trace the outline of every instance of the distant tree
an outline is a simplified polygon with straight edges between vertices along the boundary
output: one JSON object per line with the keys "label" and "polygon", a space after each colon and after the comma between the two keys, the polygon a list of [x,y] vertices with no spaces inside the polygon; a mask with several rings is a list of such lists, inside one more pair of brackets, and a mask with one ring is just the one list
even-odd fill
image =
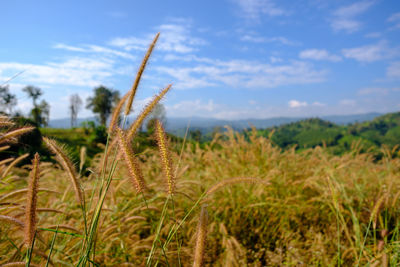
{"label": "distant tree", "polygon": [[37,87],[31,86],[27,86],[22,89],[22,90],[28,94],[28,97],[32,98],[33,107],[30,113],[30,115],[34,122],[39,126],[47,126],[49,122],[50,107],[48,103],[44,100],[41,101],[40,104],[37,104],[37,101],[42,94],[43,96],[43,93],[41,89]]}
{"label": "distant tree", "polygon": [[48,126],[49,120],[50,107],[48,103],[44,100],[43,100],[31,110],[30,116],[34,121],[37,125],[42,126]]}
{"label": "distant tree", "polygon": [[9,115],[11,115],[13,110],[13,107],[17,105],[17,101],[16,96],[10,93],[8,85],[4,86],[0,86],[0,103],[1,111]]}
{"label": "distant tree", "polygon": [[69,106],[71,118],[71,128],[77,125],[77,117],[82,105],[82,100],[79,96],[78,94],[74,94],[70,96],[70,106]]}
{"label": "distant tree", "polygon": [[28,94],[28,97],[32,98],[34,108],[35,107],[37,107],[36,101],[43,93],[41,89],[37,87],[31,86],[30,85],[25,87],[22,90]]}
{"label": "distant tree", "polygon": [[40,112],[41,118],[41,125],[48,126],[50,114],[50,105],[44,100],[43,99],[39,105]]}
{"label": "distant tree", "polygon": [[99,113],[100,123],[105,126],[108,118],[111,113],[113,107],[119,100],[119,92],[108,88],[103,86],[98,87],[94,88],[94,96],[87,99],[87,103],[86,108],[91,109],[93,113]]}
{"label": "distant tree", "polygon": [[200,142],[202,138],[202,134],[200,130],[198,128],[197,130],[193,130],[189,132],[189,135],[190,139],[191,139],[197,142]]}

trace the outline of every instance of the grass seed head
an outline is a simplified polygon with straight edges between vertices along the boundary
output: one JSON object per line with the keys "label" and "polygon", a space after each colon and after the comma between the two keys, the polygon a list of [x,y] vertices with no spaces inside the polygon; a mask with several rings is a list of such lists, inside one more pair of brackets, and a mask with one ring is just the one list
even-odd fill
{"label": "grass seed head", "polygon": [[77,176],[76,172],[75,167],[67,155],[67,154],[63,148],[63,147],[59,146],[55,140],[50,139],[46,137],[43,137],[43,139],[48,148],[53,152],[56,156],[57,161],[61,164],[65,171],[67,172],[74,189],[75,193],[76,199],[80,205],[83,203],[83,197],[80,185]]}
{"label": "grass seed head", "polygon": [[30,173],[28,189],[27,196],[27,201],[25,215],[25,229],[24,242],[27,247],[30,247],[33,241],[36,229],[36,217],[37,197],[37,193],[39,177],[40,172],[39,167],[40,158],[38,153],[36,153],[32,162],[32,169]]}
{"label": "grass seed head", "polygon": [[15,142],[15,138],[19,137],[20,136],[33,130],[35,128],[30,126],[29,127],[25,127],[17,129],[7,132],[4,134],[0,134],[0,144],[6,142]]}
{"label": "grass seed head", "polygon": [[172,162],[169,150],[168,149],[168,142],[166,136],[165,131],[160,121],[158,119],[156,122],[156,137],[160,154],[162,166],[164,171],[164,174],[166,178],[167,190],[168,194],[173,195],[175,192],[175,178],[172,167]]}
{"label": "grass seed head", "polygon": [[145,119],[151,112],[156,105],[165,95],[170,89],[172,85],[172,83],[165,88],[158,94],[154,96],[150,103],[149,102],[139,115],[138,117],[128,130],[127,136],[128,140],[131,140],[136,133],[139,128],[142,124]]}
{"label": "grass seed head", "polygon": [[125,115],[127,116],[130,112],[135,95],[139,84],[141,79],[142,73],[143,73],[149,58],[152,52],[159,37],[160,33],[157,33],[155,37],[149,47],[138,71],[133,85],[130,91],[129,96],[126,107],[125,108]]}
{"label": "grass seed head", "polygon": [[193,267],[200,267],[204,266],[204,258],[206,245],[207,233],[208,217],[207,206],[203,205],[201,209],[201,211],[197,229],[196,244],[194,254],[194,260]]}
{"label": "grass seed head", "polygon": [[138,193],[143,192],[145,188],[145,184],[141,170],[139,167],[139,164],[134,154],[133,150],[124,133],[121,128],[117,128],[117,132],[118,138],[119,143],[124,160],[128,168],[129,173],[132,179],[132,181]]}

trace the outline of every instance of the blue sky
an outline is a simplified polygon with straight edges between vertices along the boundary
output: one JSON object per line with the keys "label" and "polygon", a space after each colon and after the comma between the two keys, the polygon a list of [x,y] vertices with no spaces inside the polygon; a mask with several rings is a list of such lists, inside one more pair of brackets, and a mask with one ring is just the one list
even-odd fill
{"label": "blue sky", "polygon": [[[151,0],[143,1],[26,1],[0,1],[1,14],[0,19],[0,84],[17,73],[25,71],[9,83],[11,91],[18,96],[18,109],[27,113],[32,103],[21,90],[25,85],[36,85],[44,90],[44,98],[51,104],[50,118],[68,118],[69,95],[76,93],[84,100],[91,95],[94,87],[101,84],[118,90],[123,94],[129,90],[137,69],[151,40],[158,31],[161,35],[139,89],[134,108],[138,111],[152,95],[168,84],[173,82],[173,89],[164,101],[168,116],[177,117],[201,116],[227,119],[264,118],[280,116],[313,116],[373,112],[391,112],[400,110],[400,0],[371,0],[359,1],[337,0],[280,0],[158,1]],[[90,110],[82,109],[78,117],[92,116]]]}

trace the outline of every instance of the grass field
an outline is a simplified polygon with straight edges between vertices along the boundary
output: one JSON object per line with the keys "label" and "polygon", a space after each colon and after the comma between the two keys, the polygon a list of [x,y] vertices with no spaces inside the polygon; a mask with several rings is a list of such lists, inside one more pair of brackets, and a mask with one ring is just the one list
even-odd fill
{"label": "grass field", "polygon": [[[392,152],[384,151],[385,157],[377,163],[370,154],[360,154],[357,147],[343,156],[334,156],[319,147],[297,153],[293,150],[282,151],[272,145],[269,139],[252,135],[249,143],[242,136],[229,130],[227,140],[217,139],[204,149],[191,145],[184,148],[181,153],[172,153],[173,168],[176,172],[176,192],[173,197],[168,195],[159,155],[156,150],[147,150],[139,156],[139,162],[148,190],[139,195],[130,180],[124,161],[119,161],[106,196],[92,248],[90,259],[100,266],[142,266],[151,255],[151,265],[169,266],[190,265],[193,261],[196,232],[201,205],[207,204],[208,218],[205,257],[205,263],[211,266],[277,266],[282,265],[295,266],[304,265],[321,266],[380,265],[386,261],[395,267],[399,262],[399,216],[398,199],[400,195],[400,158],[392,158]],[[37,233],[31,262],[41,266],[45,264],[51,250],[51,262],[56,266],[75,266],[79,261],[85,238],[85,224],[67,173],[61,168],[48,163],[42,163],[39,185],[37,208]],[[24,221],[25,193],[17,191],[26,187],[29,174],[29,166],[13,169],[2,177],[0,214]],[[24,261],[26,251],[23,247],[24,235],[20,225],[3,220],[0,224],[2,233],[0,241],[1,263]],[[101,197],[97,170],[102,158],[100,153],[93,161],[93,175],[78,178],[84,190],[87,203],[87,217],[91,218]],[[215,184],[227,180],[199,204],[195,205],[202,194]],[[254,181],[241,179],[246,183],[229,184],[230,177],[254,177]],[[175,233],[171,234],[177,225],[181,225]],[[54,229],[58,226],[59,233],[55,236]],[[3,164],[3,173],[7,164]]]}
{"label": "grass field", "polygon": [[[194,142],[170,142],[160,122],[156,122],[153,140],[158,146],[139,146],[144,139],[137,133],[146,117],[172,86],[170,85],[155,95],[133,123],[126,129],[125,120],[131,110],[131,105],[144,68],[157,39],[157,34],[139,69],[134,85],[114,109],[109,127],[103,132],[108,133],[106,146],[88,162],[85,134],[72,129],[67,139],[63,140],[64,133],[54,130],[45,130],[43,134],[75,145],[72,161],[62,144],[46,137],[41,140],[54,161],[41,161],[38,153],[33,157],[32,164],[17,166],[30,155],[25,154],[17,158],[10,157],[8,144],[18,142],[18,138],[35,129],[27,126],[21,128],[5,117],[0,117],[0,152],[4,158],[0,163],[0,262],[4,266],[253,266],[397,266],[400,262],[399,224],[400,162],[398,146],[389,149],[382,146],[380,160],[363,148],[361,142],[353,142],[351,149],[339,156],[319,146],[301,150],[289,149],[283,150],[273,145],[270,137],[263,137],[255,130],[242,135],[229,129],[223,136],[216,134],[211,142],[201,144]],[[125,104],[125,110],[120,129],[118,120]]]}

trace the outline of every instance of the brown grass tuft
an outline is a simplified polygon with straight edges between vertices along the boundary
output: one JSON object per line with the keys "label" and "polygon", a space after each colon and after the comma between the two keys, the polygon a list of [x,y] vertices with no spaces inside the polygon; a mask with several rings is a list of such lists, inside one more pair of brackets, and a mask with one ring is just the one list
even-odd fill
{"label": "brown grass tuft", "polygon": [[138,161],[134,155],[132,148],[130,145],[130,142],[128,142],[126,137],[123,131],[119,128],[117,128],[117,132],[119,144],[121,149],[121,152],[123,156],[133,183],[138,193],[143,192],[145,188],[145,184],[142,173],[139,167]]}
{"label": "brown grass tuft", "polygon": [[25,227],[23,222],[13,217],[5,215],[0,215],[0,221],[4,221],[15,224],[16,225],[20,227],[20,228],[24,228]]}
{"label": "brown grass tuft", "polygon": [[125,108],[125,116],[127,116],[130,112],[132,105],[133,100],[135,96],[142,74],[145,68],[149,58],[156,43],[159,37],[160,33],[157,33],[155,37],[149,47],[138,71],[133,85],[130,91],[129,96],[126,107]]}
{"label": "brown grass tuft", "polygon": [[33,130],[35,128],[30,126],[29,127],[25,127],[13,130],[8,132],[4,134],[0,134],[0,144],[6,142],[15,142],[15,138],[19,137],[20,136]]}
{"label": "brown grass tuft", "polygon": [[40,172],[39,167],[40,158],[38,153],[36,153],[32,162],[32,169],[30,173],[29,186],[28,184],[27,201],[25,215],[25,229],[24,242],[27,247],[30,247],[33,241],[36,230],[36,217],[37,197],[37,193],[39,177]]}
{"label": "brown grass tuft", "polygon": [[158,94],[154,96],[151,102],[146,105],[146,106],[135,121],[128,130],[127,137],[129,142],[132,140],[133,136],[134,136],[148,114],[152,111],[155,106],[164,96],[170,89],[172,85],[172,83],[165,88]]}
{"label": "brown grass tuft", "polygon": [[68,157],[66,153],[63,148],[59,146],[55,140],[52,140],[46,137],[43,137],[43,139],[48,148],[53,152],[56,156],[57,161],[61,164],[64,169],[68,174],[71,182],[73,186],[75,193],[76,199],[80,205],[83,203],[83,198],[82,193],[77,177],[76,171],[74,166]]}
{"label": "brown grass tuft", "polygon": [[167,190],[168,194],[173,195],[175,192],[175,178],[172,167],[172,162],[170,154],[168,148],[168,142],[166,136],[165,131],[160,121],[158,119],[156,122],[156,137],[158,145],[162,165],[166,179]]}
{"label": "brown grass tuft", "polygon": [[[7,263],[0,266],[2,267],[11,267],[26,266],[26,263],[24,262],[10,262],[12,263]],[[30,263],[29,266],[35,267],[38,266],[38,265]]]}
{"label": "brown grass tuft", "polygon": [[208,206],[204,205],[203,205],[201,209],[199,221],[197,229],[196,244],[194,254],[194,260],[193,267],[200,267],[204,266],[204,258],[206,245],[207,233],[208,217],[208,213],[206,207]]}
{"label": "brown grass tuft", "polygon": [[246,177],[234,177],[236,178],[231,178],[223,180],[214,185],[210,188],[209,188],[205,194],[205,198],[206,197],[212,194],[216,191],[225,186],[240,183],[248,183],[253,184],[257,183],[266,185],[270,185],[270,183],[262,180],[261,179]]}

